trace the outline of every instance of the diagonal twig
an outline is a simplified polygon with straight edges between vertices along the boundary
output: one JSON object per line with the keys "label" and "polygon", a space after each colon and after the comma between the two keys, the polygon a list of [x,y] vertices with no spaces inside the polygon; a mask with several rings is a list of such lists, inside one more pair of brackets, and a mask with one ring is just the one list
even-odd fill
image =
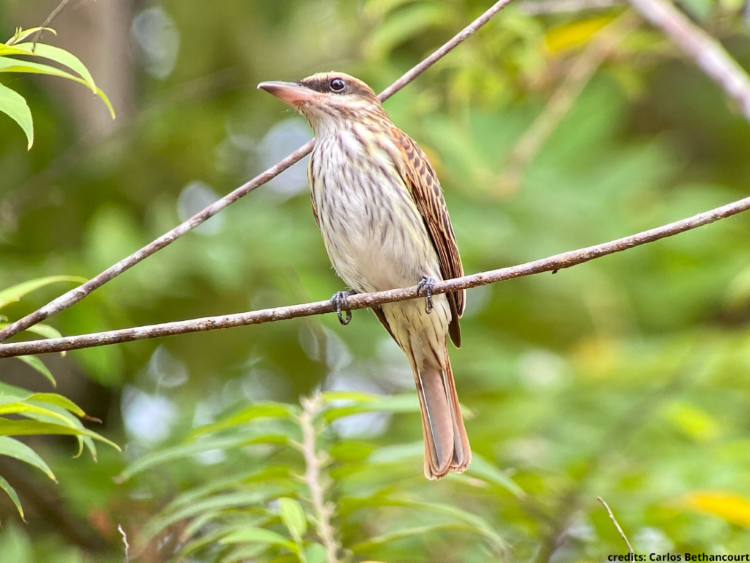
{"label": "diagonal twig", "polygon": [[[188,232],[194,229],[230,205],[275,177],[311,152],[315,140],[311,140],[269,169],[215,202],[181,224],[117,263],[84,284],[62,295],[36,311],[0,330],[0,342],[64,310],[83,299],[92,292],[149,256],[164,248]],[[380,100],[384,101],[408,84],[483,26],[513,0],[499,0],[480,16],[424,60],[411,69],[379,95]]]}
{"label": "diagonal twig", "polygon": [[39,30],[34,34],[34,38],[32,42],[32,52],[34,52],[38,41],[40,40],[43,35],[45,30],[65,8],[70,1],[71,0],[62,0],[56,7],[48,16],[45,20],[41,25]]}
{"label": "diagonal twig", "polygon": [[598,496],[597,499],[604,507],[608,514],[610,519],[621,537],[625,543],[628,549],[629,555],[632,556],[634,555],[634,551],[626,535],[622,529],[619,523],[608,505],[602,497]]}
{"label": "diagonal twig", "polygon": [[719,42],[693,23],[668,0],[629,0],[631,5],[643,15],[651,24],[660,29],[684,52],[694,61],[697,66],[723,89],[727,96],[738,104],[745,118],[750,122],[750,79],[745,71],[727,52]]}
{"label": "diagonal twig", "polygon": [[[258,324],[334,312],[331,301],[317,302],[235,314],[202,318],[98,333],[44,340],[4,344],[0,344],[0,359],[24,355],[66,351],[153,338]],[[519,265],[475,274],[435,283],[432,290],[436,294],[460,290],[550,271],[554,272],[605,256],[682,233],[746,211],[750,210],[750,197],[743,199],[688,218],[599,245],[579,249]],[[418,286],[373,293],[357,294],[348,298],[342,310],[355,310],[419,297]]]}

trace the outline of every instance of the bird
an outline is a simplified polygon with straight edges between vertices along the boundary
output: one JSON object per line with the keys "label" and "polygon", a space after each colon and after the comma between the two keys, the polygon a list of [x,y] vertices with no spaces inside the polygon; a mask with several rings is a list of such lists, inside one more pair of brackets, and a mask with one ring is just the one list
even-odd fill
{"label": "bird", "polygon": [[335,272],[352,289],[336,293],[331,299],[341,324],[349,324],[351,313],[342,318],[341,309],[351,294],[418,286],[419,298],[371,307],[374,313],[409,359],[418,393],[425,447],[424,472],[428,479],[441,479],[451,472],[463,473],[471,461],[471,451],[459,403],[447,347],[447,334],[458,348],[461,343],[459,320],[465,309],[465,290],[432,295],[434,282],[463,276],[463,268],[443,193],[434,168],[416,142],[393,124],[374,91],[364,82],[345,73],[332,71],[313,75],[295,82],[262,82],[257,87],[272,94],[305,117],[316,138],[307,169],[313,213]]}

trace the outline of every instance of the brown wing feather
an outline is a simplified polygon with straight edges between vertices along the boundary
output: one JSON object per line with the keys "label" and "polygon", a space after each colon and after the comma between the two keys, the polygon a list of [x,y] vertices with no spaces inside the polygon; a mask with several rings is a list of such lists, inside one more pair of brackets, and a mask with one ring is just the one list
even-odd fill
{"label": "brown wing feather", "polygon": [[[434,170],[424,153],[411,138],[395,127],[392,133],[396,139],[403,158],[399,160],[404,164],[401,174],[414,200],[424,219],[438,255],[442,274],[445,280],[463,276],[463,269],[455,237],[441,187]],[[460,345],[459,317],[463,314],[465,306],[465,290],[447,294],[453,316],[449,330],[451,339],[458,348]]]}
{"label": "brown wing feather", "polygon": [[391,329],[383,311],[381,306],[373,306],[371,309],[375,314],[378,319],[388,332],[394,340],[394,341],[398,342],[395,337]]}

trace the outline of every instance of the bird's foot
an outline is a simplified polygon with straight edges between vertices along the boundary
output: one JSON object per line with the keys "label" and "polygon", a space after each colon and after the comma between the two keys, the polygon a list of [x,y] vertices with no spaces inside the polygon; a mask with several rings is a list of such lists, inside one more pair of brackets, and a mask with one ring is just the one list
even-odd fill
{"label": "bird's foot", "polygon": [[427,305],[426,303],[425,312],[430,315],[433,309],[433,298],[432,288],[436,280],[429,276],[424,276],[417,285],[417,296],[421,295],[423,290],[426,297]]}
{"label": "bird's foot", "polygon": [[346,306],[348,297],[357,293],[355,290],[349,290],[345,291],[340,291],[334,294],[331,299],[331,302],[335,309],[339,322],[344,326],[349,324],[352,319],[352,314],[350,310],[345,310],[345,318],[342,314],[342,306]]}

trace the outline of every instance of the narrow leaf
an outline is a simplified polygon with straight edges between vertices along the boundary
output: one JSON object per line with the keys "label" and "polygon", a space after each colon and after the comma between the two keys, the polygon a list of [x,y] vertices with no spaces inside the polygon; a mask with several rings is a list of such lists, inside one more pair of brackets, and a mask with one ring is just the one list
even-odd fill
{"label": "narrow leaf", "polygon": [[298,551],[298,546],[281,535],[270,530],[259,528],[250,528],[235,532],[223,538],[220,542],[221,544],[244,543],[262,543],[282,546],[294,552]]}
{"label": "narrow leaf", "polygon": [[525,492],[509,476],[486,459],[475,453],[472,456],[472,461],[467,474],[470,476],[477,477],[502,488],[508,491],[518,498],[525,497]]}
{"label": "narrow leaf", "polygon": [[53,376],[51,372],[38,357],[34,356],[17,356],[17,359],[25,363],[30,366],[38,372],[42,374],[55,388],[56,386],[56,381]]}
{"label": "narrow leaf", "polygon": [[[56,329],[48,325],[41,323],[25,329],[25,331],[39,335],[45,338],[58,338],[62,336],[60,332]],[[11,323],[4,322],[0,322],[0,329],[7,327]],[[5,320],[6,317],[0,316],[0,320]]]}
{"label": "narrow leaf", "polygon": [[263,418],[276,419],[292,419],[299,409],[295,405],[273,402],[266,402],[254,404],[227,418],[201,427],[195,430],[191,435],[198,436],[232,428]]}
{"label": "narrow leaf", "polygon": [[25,30],[18,29],[12,38],[6,42],[7,46],[14,45],[19,42],[24,40],[32,35],[37,32],[43,30],[52,33],[53,35],[57,35],[56,31],[52,28],[44,27],[33,27]]}
{"label": "narrow leaf", "polygon": [[459,530],[471,532],[477,531],[469,525],[457,524],[439,524],[408,528],[402,528],[388,533],[373,537],[366,541],[353,545],[350,549],[355,552],[360,552],[367,551],[386,543],[409,537],[421,537],[429,533],[445,530]]}
{"label": "narrow leaf", "polygon": [[[24,97],[6,86],[0,83],[0,111],[6,114],[20,126],[25,134],[27,139],[27,148],[31,149],[34,140],[33,125],[33,121],[30,109]],[[0,308],[3,304],[0,300]]]}
{"label": "narrow leaf", "polygon": [[31,448],[22,442],[6,436],[0,436],[0,455],[3,455],[15,458],[39,469],[47,475],[52,480],[57,482],[56,477],[43,459]]}
{"label": "narrow leaf", "polygon": [[29,293],[42,287],[59,282],[66,282],[83,283],[87,281],[86,279],[81,277],[60,275],[61,276],[53,276],[31,280],[0,291],[0,309],[11,303],[18,301]]}
{"label": "narrow leaf", "polygon": [[13,47],[23,54],[47,58],[67,67],[81,76],[89,85],[94,93],[96,93],[96,85],[92,76],[83,63],[74,55],[63,49],[46,44],[38,43],[32,53],[33,43],[29,42],[15,45]]}
{"label": "narrow leaf", "polygon": [[331,407],[323,413],[323,418],[328,422],[350,415],[371,412],[408,413],[415,412],[419,412],[419,405],[417,396],[413,393],[402,394],[389,396],[378,396],[377,400],[356,402],[344,406],[336,407]]}
{"label": "narrow leaf", "polygon": [[303,537],[307,530],[307,520],[304,512],[299,502],[291,498],[284,497],[279,499],[280,514],[282,521],[285,525],[296,542],[301,543]]}
{"label": "narrow leaf", "polygon": [[316,543],[312,543],[307,546],[304,552],[305,559],[306,563],[325,563],[328,561],[326,549],[323,545]]}
{"label": "narrow leaf", "polygon": [[32,420],[11,420],[0,417],[0,436],[36,435],[41,434],[81,436],[87,436],[93,439],[107,444],[121,452],[119,446],[95,432],[82,428],[77,428],[64,425]]}
{"label": "narrow leaf", "polygon": [[145,456],[132,464],[127,468],[116,478],[117,482],[122,482],[143,471],[157,465],[173,460],[187,458],[205,451],[217,449],[223,450],[258,444],[284,445],[288,443],[288,437],[281,435],[264,435],[252,437],[243,436],[203,439],[196,442],[162,450]]}
{"label": "narrow leaf", "polygon": [[[29,73],[55,76],[68,79],[90,87],[90,85],[85,80],[66,71],[44,64],[27,61],[21,61],[9,58],[0,57],[0,72]],[[115,119],[115,112],[107,96],[97,87],[94,92],[100,97],[107,107],[112,118]]]}
{"label": "narrow leaf", "polygon": [[16,492],[15,491],[4,478],[0,476],[0,488],[7,493],[16,507],[22,519],[25,521],[24,513],[20,502]]}
{"label": "narrow leaf", "polygon": [[82,418],[86,416],[85,412],[80,407],[70,400],[63,396],[55,393],[34,393],[25,398],[25,400],[55,405],[73,413]]}

